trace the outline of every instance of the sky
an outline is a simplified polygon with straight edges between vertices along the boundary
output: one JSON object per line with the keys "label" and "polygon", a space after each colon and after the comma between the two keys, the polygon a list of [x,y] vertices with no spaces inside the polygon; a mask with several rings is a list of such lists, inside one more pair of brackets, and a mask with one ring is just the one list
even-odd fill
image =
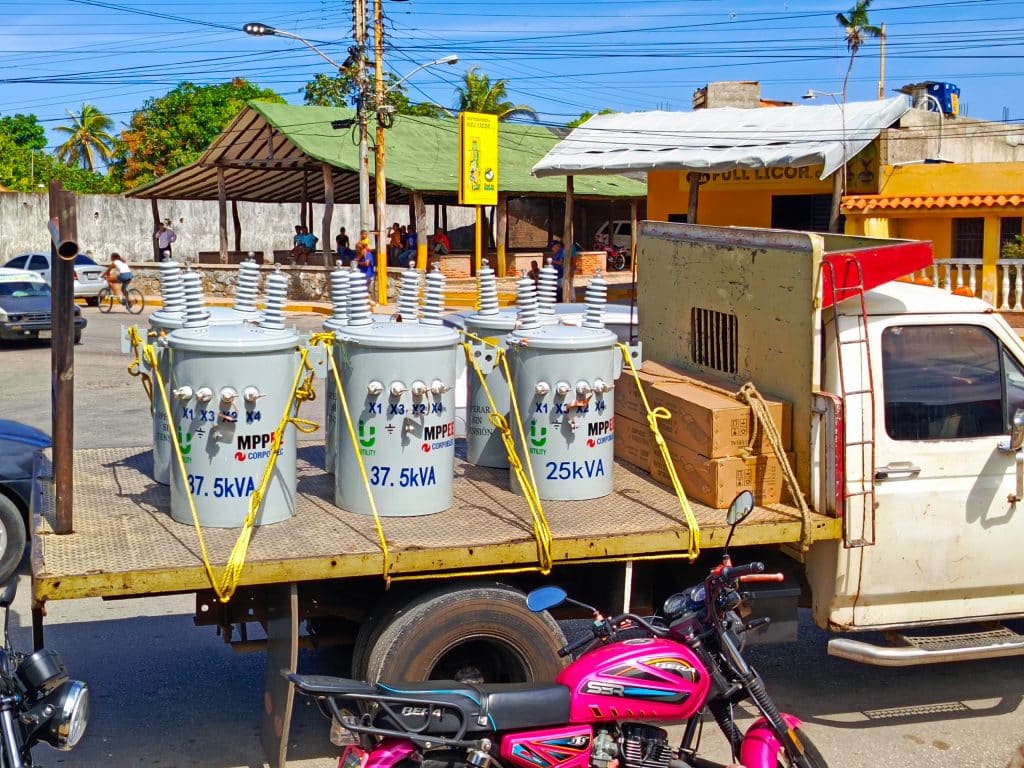
{"label": "sky", "polygon": [[[543,124],[563,124],[587,111],[689,110],[694,90],[719,80],[758,80],[763,98],[796,101],[810,89],[839,93],[850,58],[835,13],[848,10],[855,0],[509,0],[381,0],[386,16],[386,68],[402,77],[423,63],[454,53],[460,61],[417,71],[406,82],[411,99],[452,106],[455,88],[468,66],[506,82],[510,101],[535,108]],[[112,117],[119,132],[146,100],[164,94],[186,79],[198,84],[223,83],[237,76],[278,91],[289,103],[302,104],[302,86],[320,72],[331,73],[329,65],[300,43],[282,37],[249,37],[240,30],[246,22],[261,22],[308,38],[338,62],[344,59],[352,36],[352,3],[346,0],[178,0],[172,3],[149,0],[0,0],[0,114],[33,113],[49,128],[67,122],[67,113],[89,102]],[[1024,3],[1020,0],[874,0],[869,11],[872,24],[886,23],[885,86],[887,95],[903,84],[925,80],[949,81],[961,87],[961,110],[974,118],[1024,120]],[[881,51],[877,40],[868,40],[856,58],[848,89],[849,101],[877,98]]]}

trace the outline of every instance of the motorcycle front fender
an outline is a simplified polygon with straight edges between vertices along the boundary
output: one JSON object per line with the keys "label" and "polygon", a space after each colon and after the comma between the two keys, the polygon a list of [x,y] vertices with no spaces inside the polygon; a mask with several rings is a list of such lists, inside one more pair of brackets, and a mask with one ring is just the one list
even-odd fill
{"label": "motorcycle front fender", "polygon": [[403,739],[388,738],[383,740],[377,747],[370,752],[368,759],[364,768],[391,768],[414,753],[416,749],[415,745],[410,741]]}
{"label": "motorcycle front fender", "polygon": [[[746,733],[741,746],[740,761],[745,768],[776,768],[778,755],[783,746],[769,724],[763,717],[753,723]],[[801,721],[794,716],[782,713],[782,717],[790,729],[796,729],[801,725]]]}

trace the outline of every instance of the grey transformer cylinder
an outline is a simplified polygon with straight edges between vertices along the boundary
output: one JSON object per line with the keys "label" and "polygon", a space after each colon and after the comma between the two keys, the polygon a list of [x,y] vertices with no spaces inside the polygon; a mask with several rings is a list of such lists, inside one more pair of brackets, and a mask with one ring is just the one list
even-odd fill
{"label": "grey transformer cylinder", "polygon": [[[509,361],[522,425],[513,424],[517,454],[522,462],[531,462],[539,498],[549,500],[577,500],[601,497],[612,493],[614,460],[614,396],[613,383],[621,371],[621,359],[615,334],[602,328],[574,328],[563,326],[543,326],[538,328],[518,330],[508,336]],[[515,492],[522,492],[514,473],[510,473],[510,485]],[[529,452],[523,452],[524,440]]]}
{"label": "grey transformer cylinder", "polygon": [[[272,441],[290,396],[299,365],[298,336],[292,331],[248,325],[226,325],[179,329],[170,333],[172,428],[177,430],[187,473],[183,477],[176,461],[171,464],[171,517],[181,523],[193,523],[187,495],[191,491],[201,526],[239,527],[249,512],[250,497],[258,486],[270,461]],[[274,471],[256,519],[257,526],[281,521],[294,515],[296,484],[296,439],[294,426],[289,423],[285,428]]]}
{"label": "grey transformer cylinder", "polygon": [[334,353],[357,440],[354,444],[343,415],[335,430],[335,504],[354,513],[369,514],[371,509],[356,455],[362,455],[378,513],[383,516],[408,516],[435,513],[448,509],[452,504],[455,450],[455,387],[459,336],[454,330],[438,325],[401,322],[352,327],[337,332]]}
{"label": "grey transformer cylinder", "polygon": [[[508,456],[499,430],[490,422],[491,406],[476,370],[469,364],[466,376],[467,391],[466,410],[466,434],[467,462],[484,467],[505,468],[509,466]],[[497,353],[495,347],[469,339],[471,353],[476,359],[498,412],[507,419],[510,408],[510,398],[508,386],[501,366],[496,364]],[[516,312],[512,309],[505,309],[494,315],[475,314],[465,318],[465,330],[476,336],[497,344],[502,351],[507,350],[506,336],[516,325]]]}

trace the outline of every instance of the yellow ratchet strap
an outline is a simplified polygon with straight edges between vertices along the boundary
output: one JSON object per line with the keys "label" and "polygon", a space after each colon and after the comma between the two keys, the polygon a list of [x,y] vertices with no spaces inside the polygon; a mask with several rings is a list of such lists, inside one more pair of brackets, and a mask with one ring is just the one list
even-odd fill
{"label": "yellow ratchet strap", "polygon": [[661,454],[685,519],[688,530],[688,542],[687,557],[692,561],[696,559],[700,553],[700,533],[699,526],[690,506],[684,490],[679,480],[666,443],[658,425],[658,420],[671,419],[671,413],[665,407],[651,408],[631,357],[628,347],[620,342],[619,347],[636,385],[647,416],[647,421]]}
{"label": "yellow ratchet strap", "polygon": [[[301,348],[301,361],[281,420],[274,434],[270,459],[258,486],[250,498],[249,509],[241,531],[219,580],[211,564],[192,494],[188,491],[188,501],[199,543],[205,571],[217,598],[224,603],[229,602],[239,585],[255,521],[271,479],[287,423],[293,423],[299,431],[308,432],[315,430],[317,426],[305,420],[297,419],[293,413],[293,407],[297,409],[303,400],[312,398],[312,369],[307,361],[308,351]],[[165,384],[159,370],[156,352],[152,345],[145,345],[143,352],[156,377],[161,402],[170,422],[172,412]],[[176,428],[169,429],[181,480],[183,484],[187,473]]]}
{"label": "yellow ratchet strap", "polygon": [[[329,332],[310,335],[310,346],[323,345],[327,348],[329,365],[352,444],[355,447],[359,444],[348,403],[340,377],[333,352],[335,337],[333,332]],[[391,580],[390,567],[390,555],[380,516],[377,509],[362,454],[356,447],[355,455],[367,495],[382,552],[382,575],[386,585],[390,585]]]}
{"label": "yellow ratchet strap", "polygon": [[130,344],[132,348],[133,358],[129,363],[127,368],[129,375],[140,378],[151,407],[152,412],[153,400],[153,391],[152,382],[149,376],[140,369],[142,358],[141,348],[143,344],[143,339],[137,326],[130,326],[127,330]]}

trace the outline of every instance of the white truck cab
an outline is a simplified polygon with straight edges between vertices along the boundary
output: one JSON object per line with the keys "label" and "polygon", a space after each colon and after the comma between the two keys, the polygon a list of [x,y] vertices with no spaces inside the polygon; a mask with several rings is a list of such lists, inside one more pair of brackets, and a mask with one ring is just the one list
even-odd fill
{"label": "white truck cab", "polygon": [[[995,310],[984,301],[892,279],[931,265],[930,244],[782,231],[643,222],[638,247],[640,332],[646,358],[754,385],[761,391],[792,402],[794,471],[810,508],[842,519],[843,540],[819,542],[798,556],[811,591],[813,616],[819,627],[837,631],[890,630],[895,645],[874,645],[847,637],[830,640],[829,653],[863,662],[893,666],[1024,653],[1024,638],[997,622],[1024,615],[1024,569],[1018,562],[1024,539],[1024,343]],[[962,625],[986,622],[980,630]],[[936,626],[950,627],[936,637]]]}

